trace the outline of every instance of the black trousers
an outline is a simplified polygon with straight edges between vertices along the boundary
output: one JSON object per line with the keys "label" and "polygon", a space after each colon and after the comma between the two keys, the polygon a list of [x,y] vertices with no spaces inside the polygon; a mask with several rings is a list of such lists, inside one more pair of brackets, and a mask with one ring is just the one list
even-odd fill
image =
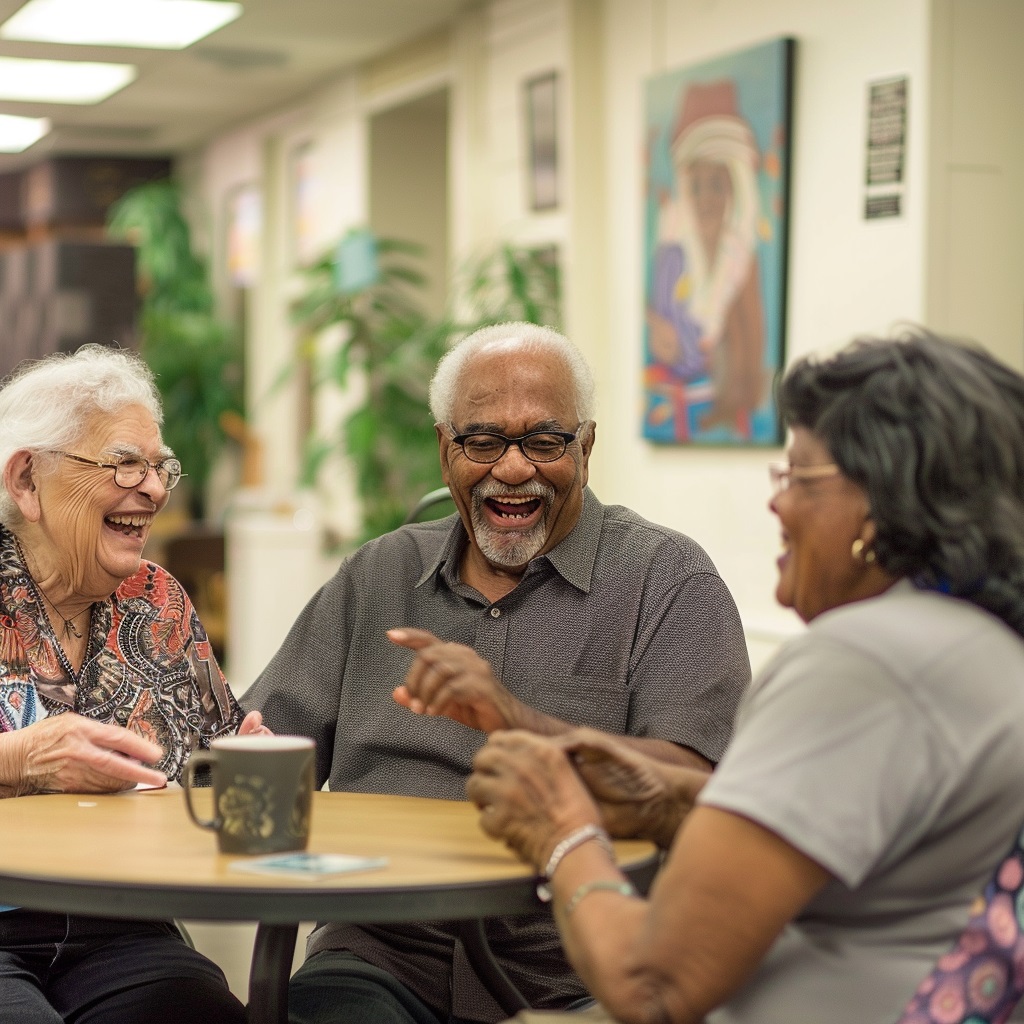
{"label": "black trousers", "polygon": [[221,969],[185,943],[172,923],[164,922],[141,922],[19,910],[0,912],[0,1024],[232,1024],[245,1024],[245,1008],[230,992]]}

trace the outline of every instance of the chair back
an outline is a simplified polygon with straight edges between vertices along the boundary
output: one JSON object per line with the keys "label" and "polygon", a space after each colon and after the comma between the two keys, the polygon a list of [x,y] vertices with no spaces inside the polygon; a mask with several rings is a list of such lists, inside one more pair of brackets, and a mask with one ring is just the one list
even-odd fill
{"label": "chair back", "polygon": [[[453,500],[448,487],[444,486],[429,492],[418,500],[404,520],[403,525],[420,521],[426,512],[440,505],[448,503],[454,504]],[[438,514],[433,514],[428,518],[438,518]],[[450,513],[450,509],[444,512],[445,516]]]}
{"label": "chair back", "polygon": [[912,997],[896,1024],[1004,1024],[1024,994],[1024,833],[1022,829],[1009,853],[1001,860],[981,897],[975,902],[967,925],[950,951],[943,955]]}

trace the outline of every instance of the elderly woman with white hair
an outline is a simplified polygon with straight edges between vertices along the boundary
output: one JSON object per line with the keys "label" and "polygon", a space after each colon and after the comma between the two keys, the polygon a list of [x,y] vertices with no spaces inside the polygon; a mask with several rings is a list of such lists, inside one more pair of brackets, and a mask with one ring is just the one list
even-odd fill
{"label": "elderly woman with white hair", "polygon": [[[62,354],[22,366],[0,389],[0,798],[47,792],[110,792],[177,779],[191,751],[223,733],[264,731],[258,712],[244,718],[212,654],[209,641],[184,590],[165,570],[141,557],[152,523],[182,475],[181,464],[161,440],[162,411],[151,371],[132,353],[91,345],[70,356]],[[221,970],[184,943],[172,923],[112,920],[0,907],[0,1006],[21,1024],[85,1024],[244,1019],[244,1007],[230,994]]]}

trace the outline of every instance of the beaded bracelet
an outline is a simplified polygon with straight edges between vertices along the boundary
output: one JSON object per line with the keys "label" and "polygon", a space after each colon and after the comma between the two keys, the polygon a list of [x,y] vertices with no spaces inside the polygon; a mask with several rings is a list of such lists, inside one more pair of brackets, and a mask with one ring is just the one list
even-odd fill
{"label": "beaded bracelet", "polygon": [[537,896],[546,903],[551,900],[552,894],[548,884],[561,861],[567,854],[582,844],[591,840],[597,841],[610,857],[614,859],[614,853],[610,837],[605,830],[594,824],[585,824],[561,840],[554,848],[544,869],[542,878],[537,887]]}
{"label": "beaded bracelet", "polygon": [[637,895],[636,891],[630,883],[622,881],[604,880],[594,880],[580,885],[572,895],[564,907],[564,912],[566,917],[571,915],[586,896],[596,891],[605,891],[616,892],[629,897],[633,897]]}

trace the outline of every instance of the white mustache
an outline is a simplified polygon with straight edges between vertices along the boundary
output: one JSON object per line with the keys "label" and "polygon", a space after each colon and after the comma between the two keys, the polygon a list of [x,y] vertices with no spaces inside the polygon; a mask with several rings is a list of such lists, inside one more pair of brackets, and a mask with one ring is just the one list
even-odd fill
{"label": "white mustache", "polygon": [[504,485],[494,480],[483,480],[473,488],[472,493],[474,500],[482,502],[488,498],[504,497],[537,497],[550,501],[554,495],[554,488],[539,481],[529,481],[520,485]]}

